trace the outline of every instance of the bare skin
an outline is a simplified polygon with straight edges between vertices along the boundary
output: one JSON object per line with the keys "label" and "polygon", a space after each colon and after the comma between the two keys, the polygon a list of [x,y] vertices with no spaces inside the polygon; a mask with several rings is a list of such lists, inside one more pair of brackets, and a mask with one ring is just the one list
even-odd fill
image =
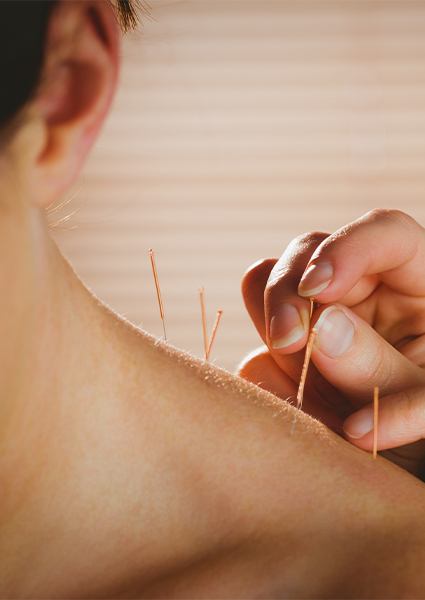
{"label": "bare skin", "polygon": [[[50,238],[44,215],[45,206],[60,196],[78,172],[78,168],[106,113],[117,76],[117,32],[107,2],[61,2],[51,27],[44,85],[3,145],[0,160],[0,276],[2,295],[0,350],[0,595],[5,598],[140,598],[401,597],[420,598],[423,590],[423,484],[383,459],[373,462],[369,455],[353,447],[307,415],[299,414],[295,434],[290,433],[294,408],[257,387],[159,343],[109,311],[81,283]],[[72,104],[77,82],[84,83],[79,67],[92,74],[88,89]],[[68,93],[56,94],[57,68]],[[97,27],[90,26],[94,9],[98,18]]]}
{"label": "bare skin", "polygon": [[1,404],[2,442],[1,474],[3,493],[0,503],[0,587],[3,597],[315,597],[361,597],[394,594],[421,597],[416,565],[422,560],[421,529],[416,524],[425,499],[422,485],[384,460],[374,461],[306,416],[299,417],[295,434],[290,435],[293,408],[255,387],[160,344],[109,312],[84,288],[50,240],[42,221],[24,223],[2,218],[2,237],[13,250],[15,278],[3,287],[10,310],[1,316],[2,332],[11,331],[15,346],[2,342],[2,355],[10,357],[7,369],[1,369],[3,395]]}

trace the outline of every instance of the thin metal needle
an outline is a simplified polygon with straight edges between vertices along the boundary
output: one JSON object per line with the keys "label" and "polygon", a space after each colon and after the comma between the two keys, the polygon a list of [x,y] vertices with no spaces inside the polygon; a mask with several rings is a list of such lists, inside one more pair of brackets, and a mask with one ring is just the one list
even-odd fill
{"label": "thin metal needle", "polygon": [[377,459],[378,437],[378,423],[379,401],[379,389],[376,385],[374,388],[374,402],[373,417],[374,415],[373,424],[373,459]]}
{"label": "thin metal needle", "polygon": [[209,360],[210,355],[215,339],[220,322],[223,312],[223,310],[219,309],[216,314],[216,318],[212,331],[206,355],[206,360]]}
{"label": "thin metal needle", "polygon": [[203,334],[204,354],[204,359],[208,361],[208,346],[207,323],[206,318],[205,295],[205,291],[203,287],[199,289],[199,295],[201,311],[202,329]]}
{"label": "thin metal needle", "polygon": [[149,249],[149,254],[155,285],[158,303],[160,313],[160,317],[162,322],[163,332],[164,341],[167,341],[167,337],[165,323],[165,316],[164,309],[159,281],[158,273],[156,268],[155,255],[153,249]]}

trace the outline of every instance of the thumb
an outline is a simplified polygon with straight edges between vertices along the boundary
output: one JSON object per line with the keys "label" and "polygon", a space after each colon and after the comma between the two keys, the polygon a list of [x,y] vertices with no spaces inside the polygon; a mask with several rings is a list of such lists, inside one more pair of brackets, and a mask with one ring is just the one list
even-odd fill
{"label": "thumb", "polygon": [[374,386],[378,386],[382,395],[399,392],[404,389],[418,385],[425,385],[425,371],[411,362],[383,338],[368,324],[345,306],[336,304],[319,309],[315,315],[313,326],[317,333],[312,354],[312,359],[317,369],[326,380],[352,400],[355,406],[361,406],[370,402],[371,392]]}

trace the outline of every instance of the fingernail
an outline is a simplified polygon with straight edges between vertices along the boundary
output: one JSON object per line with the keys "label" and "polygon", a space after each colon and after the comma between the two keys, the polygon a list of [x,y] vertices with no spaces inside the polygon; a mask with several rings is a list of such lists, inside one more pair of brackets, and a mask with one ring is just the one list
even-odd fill
{"label": "fingernail", "polygon": [[285,303],[279,307],[277,314],[271,317],[269,334],[272,348],[277,349],[283,349],[297,342],[304,337],[307,331],[309,320],[309,315],[307,311],[301,315],[297,308],[291,304]]}
{"label": "fingernail", "polygon": [[327,288],[331,281],[333,276],[333,265],[329,262],[320,262],[310,266],[305,272],[301,279],[298,289],[299,295],[307,297],[312,297],[316,296]]}
{"label": "fingernail", "polygon": [[354,338],[355,328],[353,323],[348,317],[343,310],[335,306],[331,306],[324,311],[319,318],[315,326],[317,333],[317,339],[316,344],[319,350],[331,358],[337,358],[344,354],[351,346]]}
{"label": "fingernail", "polygon": [[363,409],[351,416],[344,422],[343,427],[344,432],[350,437],[354,439],[360,438],[371,432],[373,428],[373,410],[368,408],[367,409]]}

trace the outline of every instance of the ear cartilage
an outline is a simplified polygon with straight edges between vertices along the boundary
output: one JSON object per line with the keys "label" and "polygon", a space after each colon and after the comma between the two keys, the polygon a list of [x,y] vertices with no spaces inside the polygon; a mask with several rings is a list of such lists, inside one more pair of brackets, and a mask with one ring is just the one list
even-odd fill
{"label": "ear cartilage", "polygon": [[167,341],[166,329],[165,324],[165,316],[164,309],[159,281],[158,273],[156,268],[155,255],[153,249],[149,249],[149,255],[151,263],[152,271],[154,279],[157,297],[160,315],[162,323],[163,331],[163,335],[164,341]]}

